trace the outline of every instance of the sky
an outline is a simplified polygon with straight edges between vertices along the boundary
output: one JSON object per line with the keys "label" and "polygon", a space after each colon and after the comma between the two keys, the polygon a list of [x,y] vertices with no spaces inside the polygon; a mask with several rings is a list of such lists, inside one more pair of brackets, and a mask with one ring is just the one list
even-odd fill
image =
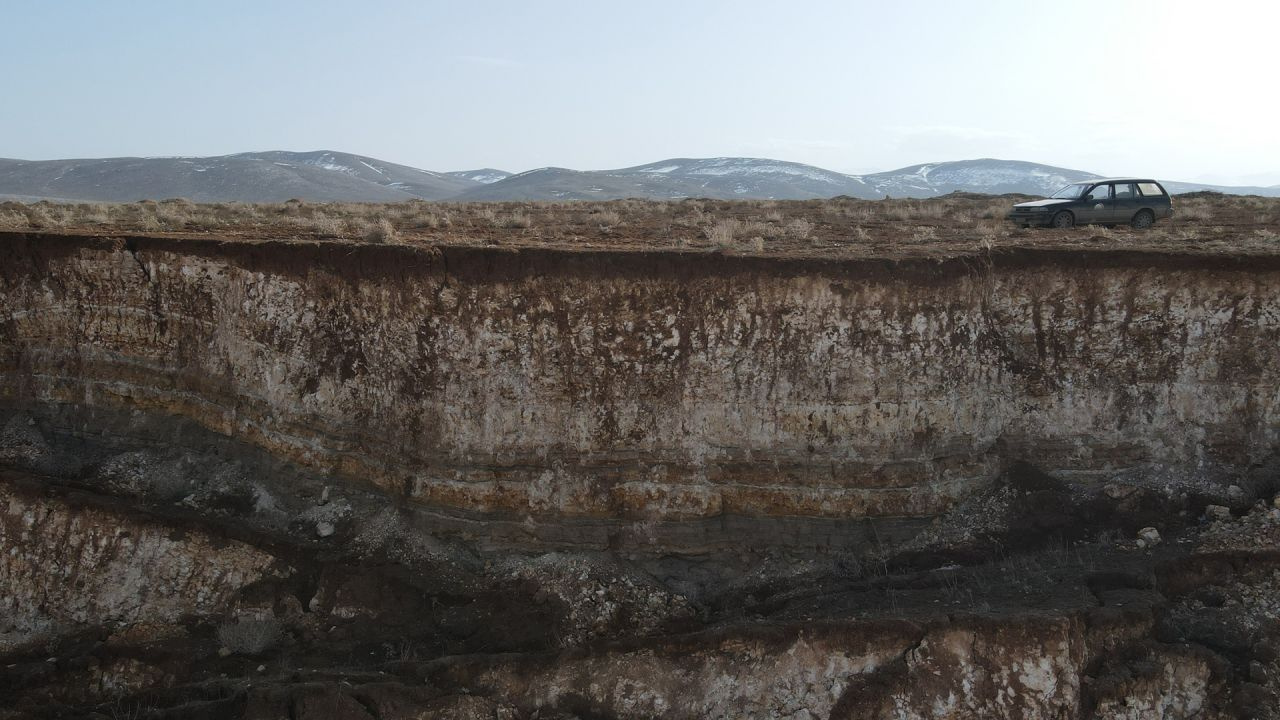
{"label": "sky", "polygon": [[1017,2],[876,1],[770,2],[704,0],[608,2],[448,0],[333,2],[252,1],[117,2],[0,0],[6,27],[0,65],[7,69],[0,123],[0,158],[42,159],[124,156],[212,155],[259,150],[340,150],[436,171],[493,167],[515,172],[549,165],[588,170],[626,167],[672,157],[752,156],[795,161],[850,173],[888,170],[918,163],[989,157],[1032,161],[1108,175],[1150,175],[1170,180],[1269,185],[1280,183],[1280,51],[1274,43],[1280,5],[1269,0]]}

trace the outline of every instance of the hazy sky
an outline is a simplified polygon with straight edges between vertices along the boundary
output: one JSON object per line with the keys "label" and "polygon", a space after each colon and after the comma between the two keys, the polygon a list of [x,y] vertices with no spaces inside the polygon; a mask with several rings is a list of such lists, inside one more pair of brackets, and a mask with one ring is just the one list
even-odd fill
{"label": "hazy sky", "polygon": [[766,2],[705,0],[610,2],[486,2],[479,0],[368,2],[93,2],[13,0],[0,4],[5,19],[0,64],[7,69],[0,115],[0,157],[35,159],[129,155],[210,155],[252,150],[344,150],[438,171],[490,166],[515,171],[550,165],[587,169],[623,167],[671,157],[742,155],[794,160],[846,172],[885,170],[922,162],[988,157],[1030,160],[1094,172],[1240,184],[1280,184],[1280,50],[1276,44],[1280,2],[1086,0],[1050,2]]}

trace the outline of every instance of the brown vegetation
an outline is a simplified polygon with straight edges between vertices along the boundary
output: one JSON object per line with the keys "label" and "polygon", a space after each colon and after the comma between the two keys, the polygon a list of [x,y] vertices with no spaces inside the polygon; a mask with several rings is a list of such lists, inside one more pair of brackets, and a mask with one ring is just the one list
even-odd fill
{"label": "brown vegetation", "polygon": [[931,256],[1011,245],[1101,246],[1161,249],[1275,251],[1280,234],[1280,198],[1196,193],[1175,198],[1175,217],[1148,231],[1086,227],[1063,231],[1017,229],[1003,218],[1018,196],[985,196],[959,193],[939,198],[868,201],[848,198],[809,201],[625,200],[594,203],[564,202],[447,203],[418,201],[394,204],[284,202],[279,204],[197,204],[181,199],[123,204],[0,203],[0,230],[71,231],[117,235],[130,233],[434,245],[490,245],[644,249],[677,248],[735,253],[795,256],[854,256],[892,252]]}

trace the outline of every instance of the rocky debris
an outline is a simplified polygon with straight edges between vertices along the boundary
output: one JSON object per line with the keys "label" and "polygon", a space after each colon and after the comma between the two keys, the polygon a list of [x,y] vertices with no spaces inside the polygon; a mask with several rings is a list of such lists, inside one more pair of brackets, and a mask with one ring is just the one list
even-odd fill
{"label": "rocky debris", "polygon": [[1225,551],[1280,551],[1280,509],[1275,508],[1264,502],[1258,502],[1243,516],[1237,519],[1227,512],[1224,519],[1217,520],[1201,528],[1195,538],[1198,552]]}
{"label": "rocky debris", "polygon": [[1161,536],[1158,530],[1153,527],[1145,527],[1139,531],[1137,540],[1139,548],[1147,548],[1154,547],[1161,542]]}
{"label": "rocky debris", "polygon": [[1233,518],[1230,508],[1221,505],[1211,504],[1205,507],[1205,514],[1210,520],[1217,521],[1229,521]]}
{"label": "rocky debris", "polygon": [[559,644],[565,648],[606,636],[621,637],[650,634],[671,623],[692,618],[694,609],[686,597],[671,591],[649,578],[612,561],[557,553],[549,553],[534,558],[505,560],[492,567],[491,576],[530,585],[534,588],[531,600],[536,604],[554,603],[566,611],[556,632]]}
{"label": "rocky debris", "polygon": [[321,521],[316,524],[316,535],[321,538],[326,538],[332,536],[335,532],[335,527],[331,522]]}
{"label": "rocky debris", "polygon": [[0,428],[0,464],[37,472],[46,469],[46,460],[51,451],[34,418],[21,413],[14,413]]}
{"label": "rocky debris", "polygon": [[1008,518],[1017,492],[1007,485],[999,484],[987,490],[974,494],[951,508],[942,516],[897,549],[901,552],[923,551],[939,547],[963,547],[982,542],[1005,533],[1008,528]]}

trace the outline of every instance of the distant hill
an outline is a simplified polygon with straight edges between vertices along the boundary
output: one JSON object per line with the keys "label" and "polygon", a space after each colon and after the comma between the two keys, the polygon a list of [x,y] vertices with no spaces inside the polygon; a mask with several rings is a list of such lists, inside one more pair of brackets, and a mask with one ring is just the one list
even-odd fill
{"label": "distant hill", "polygon": [[561,168],[544,168],[515,175],[483,187],[464,192],[458,199],[465,200],[571,200],[637,197],[672,199],[695,197],[730,199],[739,198],[810,199],[846,194],[863,195],[863,182],[851,176],[797,163],[749,158],[722,158],[700,159],[678,158],[629,168],[599,171],[580,171]]}
{"label": "distant hill", "polygon": [[499,181],[509,177],[514,173],[490,168],[482,168],[482,169],[466,171],[454,171],[446,173],[448,176],[469,180],[483,184],[487,184]]}
{"label": "distant hill", "polygon": [[1257,195],[1275,197],[1280,197],[1280,186],[1261,187],[1257,186],[1227,186],[1171,181],[1161,181],[1171,194],[1177,194],[1207,190],[1227,194],[1250,195]]}
{"label": "distant hill", "polygon": [[[728,157],[703,159],[676,158],[623,169],[583,172],[564,168],[543,168],[514,175],[459,194],[457,200],[600,200],[632,197],[670,199],[693,197],[720,199],[766,199],[795,200],[846,196],[869,199],[934,197],[957,191],[992,194],[1016,193],[1045,196],[1070,183],[1101,177],[1093,173],[1022,161],[987,159],[922,164],[890,171],[863,175],[844,174],[804,164],[765,159]],[[1280,196],[1278,188],[1232,187],[1172,182],[1165,185],[1174,193],[1206,189],[1230,193]]]}
{"label": "distant hill", "polygon": [[862,176],[863,180],[876,189],[879,197],[927,197],[959,191],[994,194],[1017,193],[1036,195],[1050,194],[1070,183],[1101,177],[1092,173],[1026,162],[989,159],[922,164],[896,170]]}
{"label": "distant hill", "polygon": [[293,198],[314,201],[368,201],[391,202],[415,199],[445,199],[482,184],[476,181],[413,168],[358,155],[327,151],[305,152],[272,151],[212,157],[132,158],[38,161],[0,159],[0,195],[88,201],[126,202],[139,200],[182,197],[199,202],[280,202]]}
{"label": "distant hill", "polygon": [[[633,198],[676,199],[684,198],[801,200],[845,196],[861,198],[927,198],[954,192],[1048,194],[1069,183],[1099,177],[1093,173],[1021,161],[986,159],[921,164],[881,173],[851,175],[793,162],[756,158],[675,158],[628,168],[593,171],[548,167],[515,174],[490,168],[449,172],[422,170],[369,157],[331,151],[298,152],[268,151],[214,157],[128,158],[40,161],[0,160],[0,197],[25,201],[44,199],[121,202],[182,197],[201,202],[278,202],[286,200],[395,202],[414,199],[470,201],[528,200],[551,201]],[[1166,181],[1171,193],[1211,190],[1226,193],[1280,196],[1280,187],[1233,187]]]}

